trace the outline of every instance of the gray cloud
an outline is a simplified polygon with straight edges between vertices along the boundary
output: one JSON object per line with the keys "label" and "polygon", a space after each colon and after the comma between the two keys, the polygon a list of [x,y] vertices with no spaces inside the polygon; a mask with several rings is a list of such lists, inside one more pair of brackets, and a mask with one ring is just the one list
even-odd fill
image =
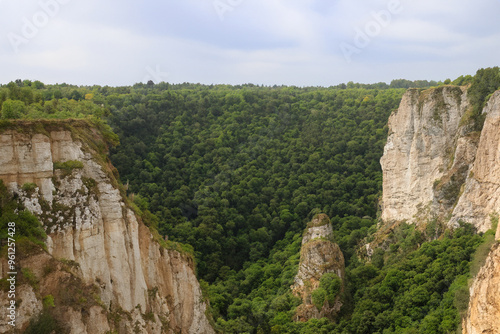
{"label": "gray cloud", "polygon": [[[159,68],[169,82],[240,83],[306,85],[332,85],[349,81],[367,82],[388,81],[397,78],[441,80],[475,72],[477,68],[497,65],[500,31],[495,15],[499,12],[500,2],[492,0],[473,2],[469,0],[416,1],[400,0],[401,11],[391,15],[387,22],[379,21],[394,0],[365,2],[348,0],[329,2],[325,0],[190,0],[165,2],[101,1],[47,0],[33,1],[0,0],[0,54],[2,83],[19,78],[37,79],[48,82],[66,82],[78,84],[127,85],[144,80],[149,70]],[[342,43],[356,48],[347,63]]]}

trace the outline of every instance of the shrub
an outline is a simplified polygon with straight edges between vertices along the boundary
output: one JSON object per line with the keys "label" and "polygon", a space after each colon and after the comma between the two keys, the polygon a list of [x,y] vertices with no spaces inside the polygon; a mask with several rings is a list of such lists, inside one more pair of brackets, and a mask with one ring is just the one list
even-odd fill
{"label": "shrub", "polygon": [[61,162],[54,162],[53,167],[54,165],[54,169],[62,169],[66,171],[71,171],[74,169],[79,168],[83,168],[83,164],[81,161],[73,160],[67,160],[69,161]]}
{"label": "shrub", "polygon": [[324,289],[327,293],[326,297],[331,306],[334,302],[340,292],[342,284],[342,282],[340,278],[334,273],[327,273],[323,275],[322,276],[320,280],[320,287]]}
{"label": "shrub", "polygon": [[60,162],[54,162],[53,166],[55,170],[56,169],[59,169],[63,171],[63,176],[67,176],[71,174],[72,173],[74,169],[79,169],[83,168],[83,163],[80,161],[72,160],[68,160],[70,161]]}
{"label": "shrub", "polygon": [[52,295],[48,295],[43,298],[43,306],[46,308],[55,307],[54,298]]}
{"label": "shrub", "polygon": [[31,192],[32,194],[37,187],[38,186],[34,183],[26,183],[21,186],[21,188],[22,190],[30,194]]}
{"label": "shrub", "polygon": [[[19,241],[22,237],[26,237],[32,243],[43,246],[46,239],[46,234],[41,224],[35,216],[30,211],[26,210],[18,203],[0,180],[0,239],[6,239],[9,225],[9,223],[14,223],[15,229],[14,239]],[[22,188],[26,190],[29,190],[37,186],[32,183],[25,183]]]}
{"label": "shrub", "polygon": [[327,297],[327,291],[323,288],[320,287],[313,291],[311,295],[313,304],[315,305],[318,310],[321,310],[325,301]]}
{"label": "shrub", "polygon": [[38,289],[38,285],[39,281],[35,274],[33,273],[31,269],[27,268],[22,268],[21,271],[24,277],[27,281],[29,285],[33,287],[35,290]]}
{"label": "shrub", "polygon": [[28,327],[24,333],[27,334],[42,334],[61,333],[61,327],[53,316],[47,312],[42,312],[36,319],[32,319]]}
{"label": "shrub", "polygon": [[472,114],[470,118],[474,123],[474,130],[479,131],[481,130],[486,116],[481,112],[487,101],[488,97],[500,87],[500,71],[499,67],[492,67],[494,68],[479,69],[473,79],[471,85],[468,90],[468,95],[472,108]]}
{"label": "shrub", "polygon": [[12,212],[7,212],[3,214],[0,218],[0,229],[3,231],[7,231],[7,226],[9,222],[15,222],[15,239],[22,237],[27,237],[31,241],[37,244],[42,244],[46,239],[46,234],[37,218],[33,214],[27,210],[23,210],[16,214]]}

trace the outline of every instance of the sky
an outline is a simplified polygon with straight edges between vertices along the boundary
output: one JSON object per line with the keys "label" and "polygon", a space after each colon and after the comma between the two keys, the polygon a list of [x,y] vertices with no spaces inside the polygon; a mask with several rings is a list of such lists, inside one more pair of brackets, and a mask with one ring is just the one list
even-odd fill
{"label": "sky", "polygon": [[65,82],[69,84],[123,86],[147,81],[176,83],[286,85],[307,86],[330,86],[351,81],[365,83],[388,82],[394,79],[425,80],[442,80],[475,73],[477,69],[499,65],[500,45],[500,0],[215,0],[166,0],[160,1],[100,0],[0,0],[0,83],[4,84],[17,79],[39,80],[51,84]]}

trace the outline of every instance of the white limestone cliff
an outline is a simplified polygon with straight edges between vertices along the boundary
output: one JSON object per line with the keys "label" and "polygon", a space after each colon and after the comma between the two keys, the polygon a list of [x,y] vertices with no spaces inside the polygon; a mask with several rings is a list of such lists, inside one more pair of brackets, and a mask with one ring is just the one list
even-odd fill
{"label": "white limestone cliff", "polygon": [[[500,213],[500,91],[496,91],[490,98],[483,111],[486,115],[485,123],[481,132],[476,156],[465,183],[463,191],[452,214],[451,222],[456,223],[459,219],[473,223],[480,231],[488,230],[491,226],[491,220],[490,215],[493,213]],[[500,239],[500,231],[497,235],[497,239]]]}
{"label": "white limestone cliff", "polygon": [[451,226],[458,226],[459,221],[469,222],[482,232],[491,228],[490,215],[499,212],[500,205],[500,91],[492,95],[483,112],[487,115],[482,132],[472,132],[466,118],[469,107],[465,88],[446,86],[421,92],[415,89],[410,90],[404,95],[398,110],[392,114],[389,120],[389,135],[381,162],[383,174],[382,221],[387,222],[406,221],[412,223],[425,223],[435,217]]}
{"label": "white limestone cliff", "polygon": [[[54,295],[56,302],[62,303],[61,289],[71,291],[70,279],[93,291],[94,303],[85,302],[84,313],[80,305],[60,305],[57,312],[70,333],[104,333],[111,329],[121,333],[171,333],[214,333],[205,313],[207,307],[194,272],[194,264],[191,257],[178,251],[162,247],[144,224],[128,206],[119,190],[111,172],[112,167],[107,160],[103,160],[83,136],[99,141],[100,134],[89,128],[85,122],[74,122],[71,127],[51,125],[49,131],[37,131],[34,124],[25,124],[16,129],[0,131],[0,178],[13,192],[17,193],[24,206],[38,216],[48,235],[47,252],[37,253],[38,261],[33,262],[30,256],[20,259],[22,267],[31,268],[40,281],[40,286],[35,298],[28,285],[19,286],[19,291],[30,297],[19,301],[18,329],[26,328],[31,317],[37,315],[41,309],[41,299],[46,295]],[[22,184],[33,183],[37,185],[33,193],[24,192]],[[8,328],[5,317],[0,310],[0,333]],[[3,278],[7,270],[5,260],[0,267],[0,273]],[[45,275],[43,268],[54,266],[55,272]],[[68,270],[67,263],[74,264]]]}
{"label": "white limestone cliff", "polygon": [[[485,106],[486,119],[482,130],[476,159],[464,187],[464,191],[453,213],[452,219],[462,219],[475,222],[476,226],[482,227],[483,230],[490,227],[494,217],[491,213],[500,213],[500,91],[496,91]],[[474,279],[470,289],[470,299],[467,314],[463,322],[463,334],[500,333],[500,227],[499,224],[496,231],[496,242],[493,246],[482,268]],[[498,224],[498,214],[496,220]]]}
{"label": "white limestone cliff", "polygon": [[[398,110],[392,114],[389,120],[389,136],[381,162],[383,173],[382,221],[386,226],[403,221],[420,225],[436,219],[450,226],[457,226],[461,221],[472,223],[480,233],[490,229],[500,213],[500,91],[495,92],[489,99],[483,111],[485,118],[484,126],[480,132],[473,132],[467,119],[470,108],[465,87],[446,86],[424,91],[414,89],[410,90],[404,95]],[[496,232],[496,241],[479,273],[474,279],[470,289],[470,300],[467,314],[463,322],[463,333],[500,333],[500,294],[498,288],[500,280],[500,259],[499,254],[500,226]]]}
{"label": "white limestone cliff", "polygon": [[499,290],[500,282],[500,245],[498,242],[492,249],[485,263],[474,280],[470,288],[470,297],[468,310],[463,322],[462,333],[467,334],[500,333],[500,294]]}
{"label": "white limestone cliff", "polygon": [[[475,147],[474,141],[464,136],[464,128],[460,126],[460,121],[467,110],[468,104],[465,90],[458,87],[447,86],[436,89],[432,89],[422,92],[416,89],[408,90],[403,97],[399,109],[392,114],[389,119],[389,133],[381,162],[383,174],[382,220],[386,222],[401,221],[416,222],[438,212],[442,215],[440,200],[435,191],[441,180],[446,177],[449,170],[457,169],[464,175],[463,166],[454,166],[457,161],[467,166],[474,158]],[[460,154],[466,161],[459,159],[454,159],[456,154]],[[450,203],[444,203],[448,208]]]}

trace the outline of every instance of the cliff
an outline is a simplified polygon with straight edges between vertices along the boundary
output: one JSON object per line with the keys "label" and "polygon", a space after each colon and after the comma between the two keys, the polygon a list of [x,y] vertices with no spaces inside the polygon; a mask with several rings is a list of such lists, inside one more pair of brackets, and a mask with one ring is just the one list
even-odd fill
{"label": "cliff", "polygon": [[[481,226],[490,226],[495,216],[486,217],[487,212],[499,214],[500,210],[500,91],[496,91],[488,102],[483,112],[486,113],[486,120],[482,131],[476,158],[470,174],[466,181],[463,194],[459,200],[454,213],[454,218],[458,217],[468,221],[472,221]],[[494,333],[500,332],[500,293],[498,289],[500,285],[500,224],[496,231],[496,244],[493,245],[484,265],[474,279],[470,289],[470,300],[467,315],[463,322],[463,334]],[[498,225],[498,214],[495,221]]]}
{"label": "cliff", "polygon": [[461,126],[460,122],[469,106],[465,89],[451,86],[446,86],[421,92],[416,89],[411,89],[403,96],[399,109],[389,117],[389,134],[381,162],[383,173],[382,221],[387,222],[401,221],[418,222],[437,216],[442,218],[447,215],[452,208],[461,185],[468,173],[469,166],[474,160],[477,147],[477,140],[475,135],[466,135],[467,127]]}
{"label": "cliff", "polygon": [[338,245],[333,242],[333,231],[329,218],[324,214],[319,214],[314,217],[305,230],[302,242],[298,274],[296,275],[294,285],[291,287],[294,294],[302,299],[302,304],[297,308],[295,320],[302,321],[306,321],[312,318],[320,318],[325,317],[334,318],[339,311],[342,305],[342,293],[344,289],[345,267],[343,255]]}
{"label": "cliff", "polygon": [[[495,92],[488,101],[483,111],[485,118],[484,126],[480,132],[474,131],[470,121],[470,106],[465,87],[446,86],[424,91],[410,89],[403,97],[399,109],[389,117],[389,135],[381,162],[383,173],[382,219],[383,223],[381,230],[387,229],[392,225],[404,221],[421,225],[437,220],[451,227],[456,226],[462,221],[470,223],[476,227],[477,231],[482,232],[494,227],[493,223],[500,210],[500,91]],[[470,301],[467,315],[464,319],[463,328],[464,333],[493,333],[500,332],[500,295],[497,289],[500,277],[499,249],[498,242],[493,247],[483,267],[474,279],[470,289]],[[496,240],[500,239],[500,227],[496,233]],[[374,245],[367,245],[367,249],[371,249]]]}
{"label": "cliff", "polygon": [[[206,306],[199,284],[195,276],[193,259],[183,252],[165,248],[128,205],[120,192],[112,167],[104,154],[102,134],[83,121],[58,121],[60,122],[14,123],[0,131],[0,178],[24,206],[38,217],[48,236],[46,241],[47,249],[19,250],[18,259],[19,270],[28,269],[32,279],[20,278],[17,288],[18,305],[17,330],[22,330],[44,310],[45,296],[52,296],[54,301],[50,312],[67,333],[102,333],[114,331],[118,333],[214,333],[205,314]],[[0,313],[0,332],[13,332],[7,323],[7,318],[3,307]],[[6,258],[1,258],[0,275],[4,277],[7,271]],[[5,292],[0,290],[0,299],[6,300]],[[30,189],[25,184],[35,184]]]}
{"label": "cliff", "polygon": [[500,244],[497,243],[492,249],[485,263],[474,280],[470,288],[470,298],[468,311],[463,323],[463,334],[500,333],[500,295],[498,287],[500,286]]}
{"label": "cliff", "polygon": [[421,92],[415,89],[409,90],[403,97],[399,109],[389,117],[389,134],[381,162],[383,173],[382,221],[388,223],[402,221],[420,224],[435,218],[456,227],[461,220],[471,223],[482,233],[491,228],[490,215],[496,212],[500,206],[500,154],[498,148],[500,141],[499,123],[500,119],[500,91],[492,95],[483,112],[487,116],[482,132],[473,132],[467,120],[469,105],[465,88],[446,86]]}
{"label": "cliff", "polygon": [[[490,215],[493,213],[500,213],[500,91],[496,91],[490,98],[483,111],[486,116],[485,122],[480,135],[478,147],[475,160],[471,167],[464,185],[463,191],[452,214],[451,222],[454,223],[461,219],[473,223],[481,232],[491,228],[491,220]],[[497,231],[496,238],[500,240],[500,229]]]}

